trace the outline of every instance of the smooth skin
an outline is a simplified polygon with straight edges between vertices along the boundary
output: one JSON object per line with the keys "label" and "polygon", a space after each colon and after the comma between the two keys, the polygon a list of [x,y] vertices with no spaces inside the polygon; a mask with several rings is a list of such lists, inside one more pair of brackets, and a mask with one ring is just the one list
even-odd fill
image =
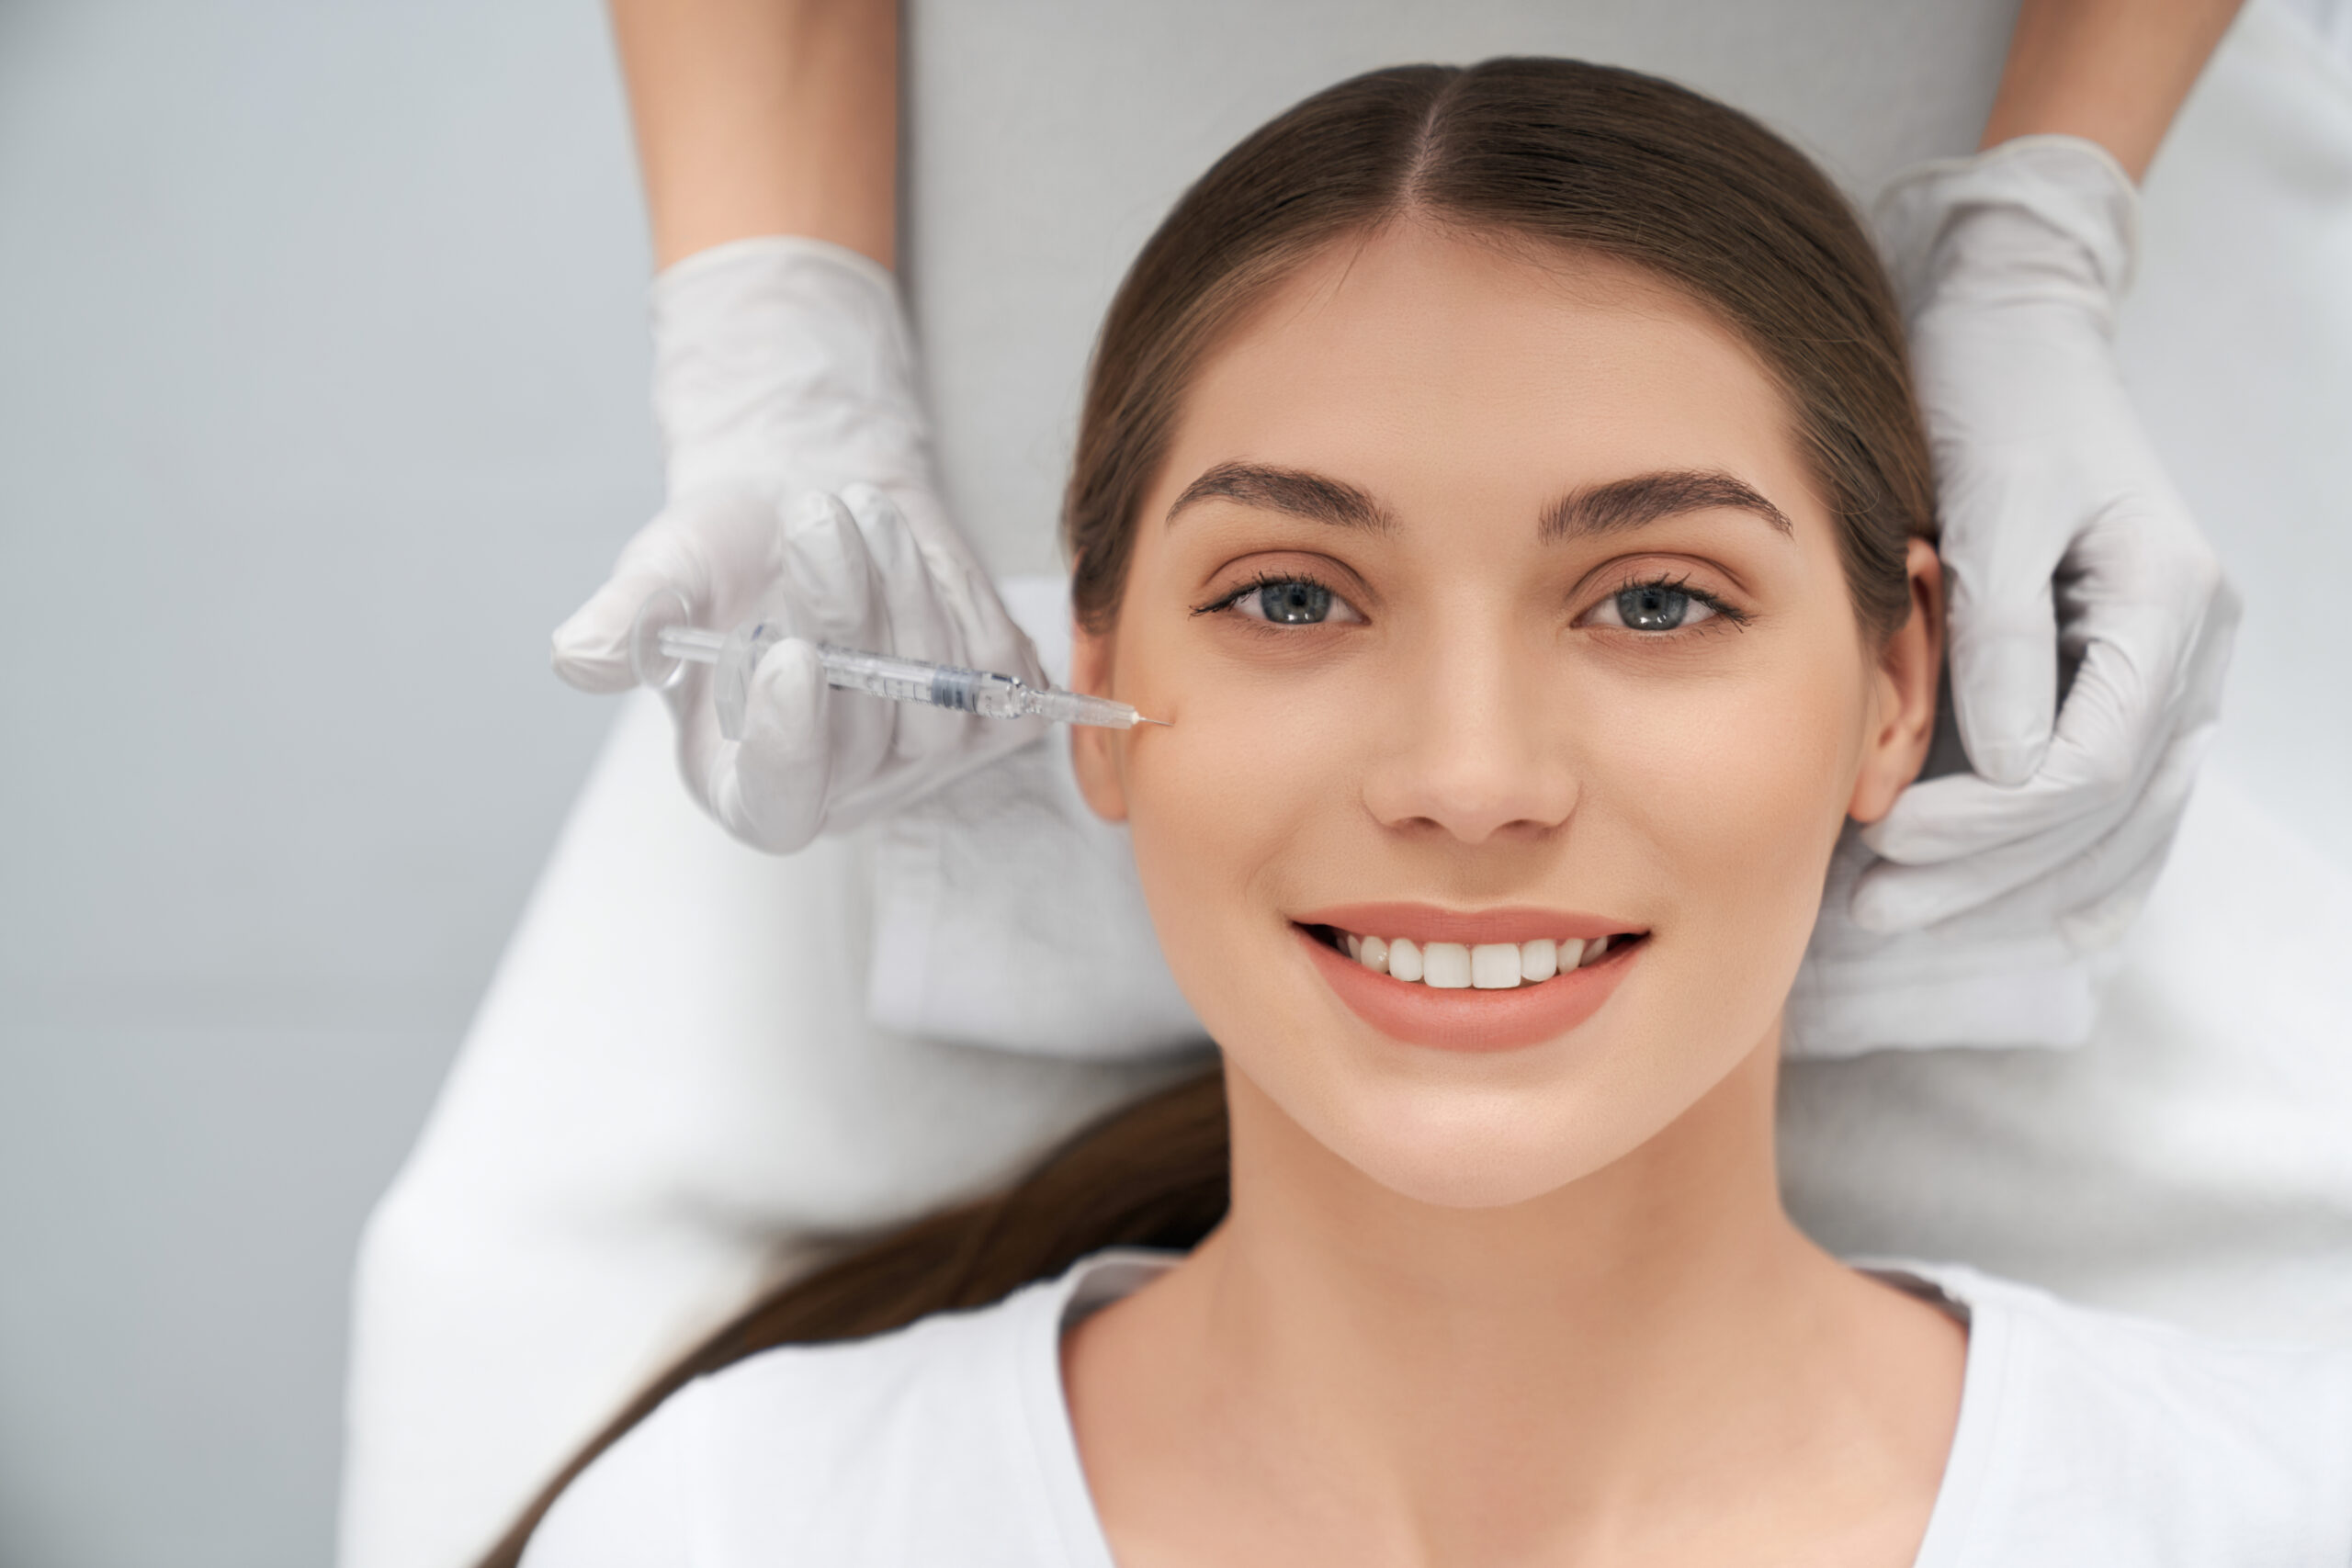
{"label": "smooth skin", "polygon": [[820,239],[860,252],[886,267],[895,265],[899,68],[898,0],[611,0],[614,34],[628,87],[658,268],[730,240],[779,233]]}
{"label": "smooth skin", "polygon": [[1981,141],[1982,149],[2030,133],[2080,136],[2105,147],[2135,182],[2143,178],[2178,109],[2239,9],[2243,0],[2025,0],[2020,6],[1998,91]]}
{"label": "smooth skin", "polygon": [[[1784,1216],[1775,1185],[1772,1104],[1780,1021],[1842,821],[1883,814],[1926,754],[1940,649],[1939,567],[1925,542],[1909,552],[1910,619],[1883,645],[1856,624],[1829,516],[1762,365],[1705,310],[1621,264],[1503,248],[1409,222],[1318,257],[1205,364],[1143,516],[1115,626],[1079,639],[1073,682],[1170,717],[1173,728],[1073,736],[1082,787],[1100,814],[1126,823],[1164,953],[1226,1060],[1235,1148],[1231,1216],[1189,1259],[1069,1337],[1067,1390],[1090,1484],[1122,1568],[1216,1563],[1909,1563],[1927,1528],[1956,1421],[1965,1336],[1950,1315],[1821,1254]],[[1389,1040],[1343,1006],[1291,929],[1299,911],[1379,899],[1470,911],[1524,905],[1597,914],[1647,937],[1611,999],[1566,1036],[1518,1050],[1462,1053]],[[1630,529],[1546,537],[1539,523],[1564,497],[1675,471],[1735,477],[1782,515],[1711,505]],[[1374,502],[1385,526],[1345,526],[1227,495],[1173,505],[1199,476],[1233,462],[1321,478]],[[1274,625],[1231,594],[1259,580],[1319,583],[1341,606],[1321,625]],[[1713,603],[1671,632],[1633,630],[1616,612],[1620,589],[1662,581]]]}

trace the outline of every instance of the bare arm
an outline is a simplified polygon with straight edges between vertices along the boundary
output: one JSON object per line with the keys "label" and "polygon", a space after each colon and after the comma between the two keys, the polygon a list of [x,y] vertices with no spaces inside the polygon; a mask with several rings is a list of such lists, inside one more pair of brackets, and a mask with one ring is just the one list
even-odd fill
{"label": "bare arm", "polygon": [[1999,90],[1984,134],[1984,147],[2033,132],[2072,134],[2098,142],[2112,153],[2135,181],[2143,176],[2172,119],[2240,6],[2241,0],[2022,0]]}
{"label": "bare arm", "polygon": [[615,32],[630,101],[659,267],[726,241],[778,232],[827,240],[857,251],[888,266],[894,264],[898,96],[898,7],[896,0],[610,0]]}

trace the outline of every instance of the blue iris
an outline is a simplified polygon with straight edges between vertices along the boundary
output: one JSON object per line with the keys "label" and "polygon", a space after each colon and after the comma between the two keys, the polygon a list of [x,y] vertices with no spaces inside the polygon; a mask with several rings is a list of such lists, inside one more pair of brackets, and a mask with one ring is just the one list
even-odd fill
{"label": "blue iris", "polygon": [[1329,617],[1333,596],[1329,590],[1311,581],[1295,581],[1265,584],[1258,590],[1259,607],[1266,621],[1286,625],[1319,624]]}
{"label": "blue iris", "polygon": [[1622,590],[1615,596],[1618,613],[1623,625],[1630,629],[1652,631],[1673,630],[1684,623],[1692,597],[1684,591],[1657,583]]}

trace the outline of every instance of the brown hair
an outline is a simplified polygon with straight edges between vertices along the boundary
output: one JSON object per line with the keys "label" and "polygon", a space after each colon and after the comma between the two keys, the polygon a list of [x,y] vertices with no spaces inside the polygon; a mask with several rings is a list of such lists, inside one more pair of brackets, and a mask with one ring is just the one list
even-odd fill
{"label": "brown hair", "polygon": [[1849,590],[1862,625],[1883,637],[1907,614],[1906,539],[1935,535],[1928,454],[1912,398],[1900,316],[1876,253],[1843,197],[1807,159],[1749,117],[1675,85],[1629,71],[1558,59],[1503,58],[1471,67],[1410,66],[1369,73],[1313,96],[1245,139],[1191,187],[1141,251],[1108,311],[1091,365],[1063,522],[1076,615],[1091,629],[1104,630],[1115,614],[1138,512],[1160,466],[1192,374],[1226,329],[1307,258],[1339,241],[1412,219],[1549,249],[1600,254],[1640,267],[1715,310],[1744,338],[1781,386],[1817,480],[1837,519]]}
{"label": "brown hair", "polygon": [[[1077,615],[1099,630],[1114,617],[1139,510],[1159,468],[1192,372],[1249,306],[1324,246],[1407,218],[1629,262],[1680,288],[1732,323],[1779,381],[1838,527],[1843,565],[1860,620],[1883,635],[1906,612],[1905,540],[1934,534],[1928,458],[1909,389],[1900,320],[1873,250],[1846,203],[1812,164],[1750,118],[1668,83],[1623,70],[1560,60],[1501,59],[1467,68],[1413,66],[1373,72],[1315,95],[1247,138],[1191,187],[1143,249],[1110,308],[1091,369],[1064,521]],[[762,1300],[658,1380],[564,1469],[483,1564],[513,1568],[534,1526],[566,1483],[663,1399],[696,1377],[774,1347],[885,1333],[938,1311],[983,1305],[1111,1245],[1191,1248],[1222,1218],[1227,1202],[1227,1124],[1222,1077],[1213,1072],[1157,1094],[1079,1134],[1002,1194],[949,1210],[852,1250]]]}

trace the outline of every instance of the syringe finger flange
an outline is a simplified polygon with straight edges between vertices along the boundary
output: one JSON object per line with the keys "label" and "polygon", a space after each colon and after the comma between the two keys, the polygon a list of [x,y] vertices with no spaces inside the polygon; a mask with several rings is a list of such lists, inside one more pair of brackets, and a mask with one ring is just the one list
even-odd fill
{"label": "syringe finger flange", "polygon": [[628,655],[632,673],[640,684],[657,690],[667,690],[684,677],[687,656],[667,647],[671,632],[694,630],[692,608],[683,592],[667,585],[648,596],[633,619],[628,639]]}

